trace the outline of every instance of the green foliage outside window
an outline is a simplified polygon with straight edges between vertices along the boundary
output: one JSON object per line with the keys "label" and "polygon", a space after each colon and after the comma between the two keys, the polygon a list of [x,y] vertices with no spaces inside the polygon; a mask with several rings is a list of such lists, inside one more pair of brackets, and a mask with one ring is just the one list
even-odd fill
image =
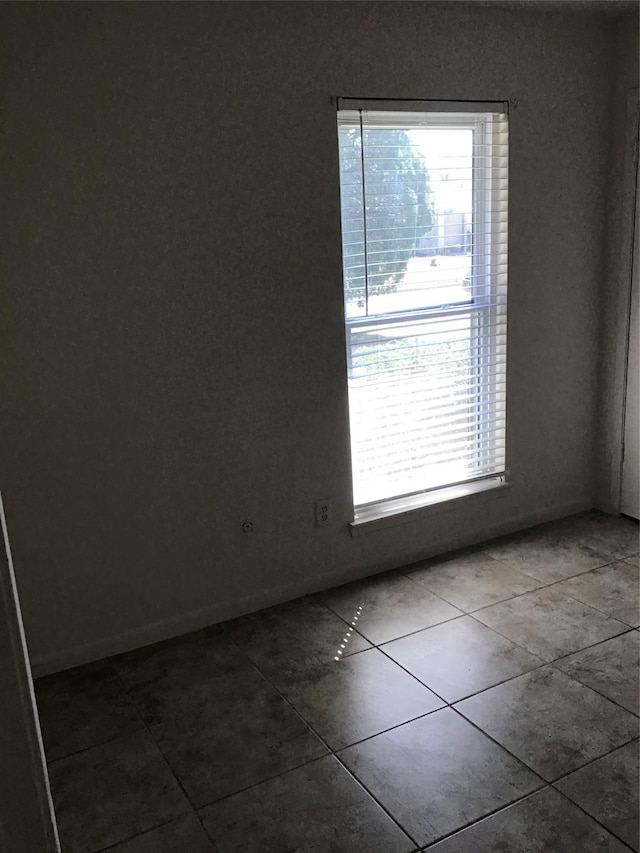
{"label": "green foliage outside window", "polygon": [[[419,241],[431,233],[436,219],[428,172],[421,153],[404,130],[380,128],[365,128],[362,136],[359,128],[341,128],[339,133],[341,180],[341,198],[343,229],[343,245],[346,299],[363,304],[366,292],[364,219],[366,223],[366,256],[368,260],[368,293],[374,295],[393,291],[404,276],[408,262]],[[364,142],[364,189],[362,178],[362,146]],[[363,218],[363,196],[366,204]]]}

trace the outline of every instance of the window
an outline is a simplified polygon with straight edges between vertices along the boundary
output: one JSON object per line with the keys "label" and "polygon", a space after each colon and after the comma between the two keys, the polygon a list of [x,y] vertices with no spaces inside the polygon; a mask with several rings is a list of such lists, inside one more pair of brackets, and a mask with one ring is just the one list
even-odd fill
{"label": "window", "polygon": [[505,477],[505,430],[508,128],[506,104],[359,101],[340,98],[338,102],[338,125],[345,313],[353,487],[356,518],[402,499],[412,499],[451,486]]}

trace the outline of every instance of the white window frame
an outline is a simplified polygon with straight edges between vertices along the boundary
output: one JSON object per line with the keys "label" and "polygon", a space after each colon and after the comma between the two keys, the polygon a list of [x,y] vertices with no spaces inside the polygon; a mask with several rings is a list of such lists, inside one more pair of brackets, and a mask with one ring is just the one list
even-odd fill
{"label": "white window frame", "polygon": [[[506,357],[499,358],[499,348],[506,345],[506,339],[498,342],[496,332],[497,324],[506,309],[498,307],[495,293],[498,288],[492,273],[496,264],[495,248],[488,216],[496,189],[494,182],[495,173],[484,157],[476,161],[478,146],[484,150],[492,143],[490,123],[477,118],[478,113],[508,113],[507,102],[443,102],[338,98],[337,103],[338,111],[358,111],[451,113],[443,116],[443,128],[458,127],[471,129],[474,135],[472,177],[473,196],[472,211],[473,233],[471,256],[472,266],[472,282],[469,302],[410,311],[355,317],[345,317],[348,376],[351,376],[351,354],[354,335],[376,326],[390,328],[448,317],[469,316],[476,325],[476,333],[469,336],[477,345],[475,356],[476,413],[469,419],[474,423],[477,439],[477,475],[459,482],[435,486],[354,505],[354,524],[383,518],[434,503],[483,491],[507,483],[505,436],[502,432],[502,464],[499,470],[488,464],[489,459],[495,463],[494,440],[487,441],[489,426],[497,423],[497,411],[500,406],[503,419],[506,411],[506,400],[495,393],[497,385],[505,386]],[[381,116],[381,125],[400,126]],[[371,112],[367,113],[369,127],[371,123]],[[475,113],[474,118],[464,113]]]}

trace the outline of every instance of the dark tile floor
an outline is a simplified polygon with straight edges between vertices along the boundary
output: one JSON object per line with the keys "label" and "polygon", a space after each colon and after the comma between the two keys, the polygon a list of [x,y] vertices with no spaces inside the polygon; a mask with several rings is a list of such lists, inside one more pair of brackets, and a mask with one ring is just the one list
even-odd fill
{"label": "dark tile floor", "polygon": [[638,524],[589,512],[468,550],[319,594],[158,645],[37,681],[36,688],[52,788],[64,853],[343,853],[405,853],[425,849],[439,853],[581,853],[638,850],[638,673],[639,665]]}

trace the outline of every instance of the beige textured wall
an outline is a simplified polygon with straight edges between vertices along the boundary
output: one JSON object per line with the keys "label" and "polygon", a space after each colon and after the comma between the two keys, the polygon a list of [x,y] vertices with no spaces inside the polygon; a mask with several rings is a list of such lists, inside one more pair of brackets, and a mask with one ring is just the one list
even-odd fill
{"label": "beige textured wall", "polygon": [[[0,342],[2,363],[0,473],[32,657],[38,672],[97,657],[311,590],[593,505],[598,318],[612,42],[611,26],[594,18],[412,3],[239,3],[191,4],[4,4],[0,11],[5,181]],[[513,484],[500,492],[418,512],[411,522],[351,538],[347,526],[351,501],[341,297],[340,233],[334,95],[518,100],[511,121],[508,462]],[[314,529],[313,502],[331,497],[335,523]],[[251,537],[240,532],[245,518],[256,525]]]}

